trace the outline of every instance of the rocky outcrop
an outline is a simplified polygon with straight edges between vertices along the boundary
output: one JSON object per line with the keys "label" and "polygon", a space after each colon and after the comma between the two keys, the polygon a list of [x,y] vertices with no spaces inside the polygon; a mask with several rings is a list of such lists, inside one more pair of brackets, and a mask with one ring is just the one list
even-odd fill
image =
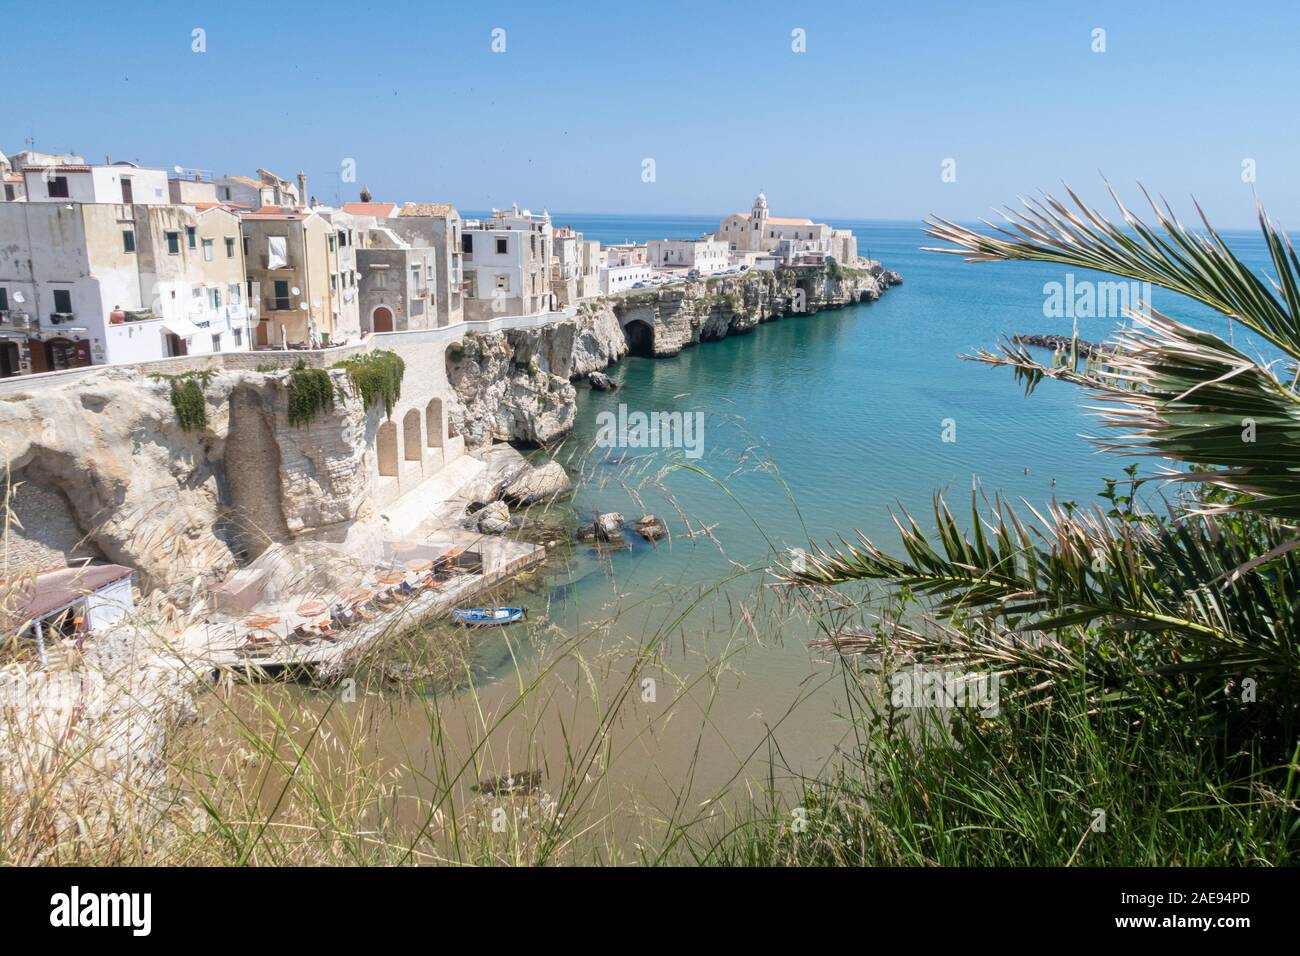
{"label": "rocky outcrop", "polygon": [[791,315],[811,313],[879,299],[886,289],[903,281],[899,275],[875,263],[860,269],[841,268],[835,275],[823,267],[794,267],[771,271],[752,270],[742,275],[719,277],[649,290],[638,290],[609,298],[609,304],[623,327],[638,323],[645,327],[641,334],[649,337],[651,354],[657,357],[671,356],[692,345],[750,331],[763,322]]}
{"label": "rocky outcrop", "polygon": [[10,568],[46,569],[77,557],[105,559],[136,569],[142,590],[162,589],[180,598],[197,594],[271,543],[349,527],[367,505],[369,486],[363,460],[376,413],[367,413],[347,388],[340,388],[333,409],[322,410],[310,424],[291,428],[287,421],[287,378],[286,372],[216,371],[192,379],[202,390],[207,423],[184,431],[171,401],[171,382],[130,368],[111,368],[65,385],[45,385],[0,401],[0,465],[7,466],[9,502],[23,527],[12,528],[6,547]]}
{"label": "rocky outcrop", "polygon": [[610,391],[617,388],[617,384],[602,372],[594,371],[588,374],[589,382],[592,388],[598,391]]}
{"label": "rocky outcrop", "polygon": [[519,505],[525,505],[545,501],[550,501],[568,494],[572,489],[572,483],[561,463],[552,461],[538,468],[533,468],[523,474],[506,488],[504,492],[505,499]]}
{"label": "rocky outcrop", "polygon": [[666,537],[668,533],[667,527],[663,520],[654,515],[646,515],[637,520],[635,527],[636,532],[647,540],[654,542]]}
{"label": "rocky outcrop", "polygon": [[476,529],[485,534],[500,534],[512,528],[509,509],[505,502],[499,500],[490,503],[477,512],[474,516]]}
{"label": "rocky outcrop", "polygon": [[627,344],[617,319],[607,302],[583,302],[576,317],[537,328],[514,329],[492,333],[467,333],[462,343],[447,350],[447,375],[457,397],[448,407],[448,418],[471,449],[496,441],[516,441],[545,445],[567,433],[572,428],[576,397],[571,381],[608,366],[627,353]]}

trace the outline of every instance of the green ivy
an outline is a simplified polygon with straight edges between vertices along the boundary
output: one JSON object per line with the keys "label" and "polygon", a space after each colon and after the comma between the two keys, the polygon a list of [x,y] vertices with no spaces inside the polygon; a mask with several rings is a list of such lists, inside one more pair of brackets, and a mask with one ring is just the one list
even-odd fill
{"label": "green ivy", "polygon": [[156,380],[165,380],[169,382],[171,402],[182,430],[187,432],[206,427],[208,421],[203,390],[212,374],[210,370],[183,373],[175,376],[161,375],[150,376]]}
{"label": "green ivy", "polygon": [[405,366],[401,357],[391,350],[377,350],[336,363],[335,367],[345,370],[355,390],[360,394],[363,404],[368,408],[377,400],[382,400],[387,417],[391,419],[393,410],[400,396],[402,380]]}
{"label": "green ivy", "polygon": [[290,371],[288,390],[288,418],[291,426],[308,425],[319,413],[333,409],[334,401],[334,387],[332,378],[325,369],[309,368],[300,360]]}

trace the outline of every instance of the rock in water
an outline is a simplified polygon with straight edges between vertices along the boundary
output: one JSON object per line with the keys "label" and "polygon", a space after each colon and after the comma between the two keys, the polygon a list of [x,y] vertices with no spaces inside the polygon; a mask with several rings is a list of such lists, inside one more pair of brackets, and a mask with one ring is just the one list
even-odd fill
{"label": "rock in water", "polygon": [[534,793],[540,786],[543,773],[539,770],[529,770],[520,772],[511,773],[491,779],[484,780],[475,786],[471,788],[485,795],[506,795],[517,794],[524,795]]}
{"label": "rock in water", "polygon": [[615,512],[609,512],[597,515],[595,522],[595,531],[597,539],[608,542],[620,540],[622,531],[624,527],[624,519],[621,513]]}
{"label": "rock in water", "polygon": [[490,503],[476,513],[477,527],[480,532],[487,534],[500,534],[511,528],[511,518],[509,510],[504,501],[499,500]]}
{"label": "rock in water", "polygon": [[649,541],[657,541],[667,536],[668,530],[664,522],[660,519],[653,515],[645,515],[637,521],[635,530]]}
{"label": "rock in water", "polygon": [[572,484],[562,465],[557,462],[551,462],[541,467],[532,469],[519,477],[506,488],[504,497],[518,505],[525,505],[540,501],[549,501],[569,493],[572,489]]}
{"label": "rock in water", "polygon": [[601,391],[610,391],[615,389],[619,386],[602,372],[595,371],[589,374],[589,381],[593,389]]}

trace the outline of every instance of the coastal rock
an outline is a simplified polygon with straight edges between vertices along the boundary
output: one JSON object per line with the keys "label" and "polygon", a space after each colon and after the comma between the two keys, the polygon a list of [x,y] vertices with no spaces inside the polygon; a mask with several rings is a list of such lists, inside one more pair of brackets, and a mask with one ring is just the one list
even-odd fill
{"label": "coastal rock", "polygon": [[508,508],[504,501],[495,501],[482,508],[476,515],[476,524],[479,531],[486,534],[500,534],[511,528],[511,516]]}
{"label": "coastal rock", "polygon": [[608,376],[601,372],[593,372],[587,377],[593,389],[599,391],[611,391],[619,387]]}
{"label": "coastal rock", "polygon": [[636,521],[635,531],[649,541],[657,541],[667,536],[668,530],[664,522],[654,515],[646,515]]}
{"label": "coastal rock", "polygon": [[549,501],[567,494],[572,490],[572,483],[562,465],[557,462],[550,462],[538,468],[533,468],[519,477],[505,489],[504,497],[520,506],[542,501]]}
{"label": "coastal rock", "polygon": [[608,542],[620,540],[625,523],[623,515],[618,512],[606,512],[597,515],[594,524],[595,536],[598,540]]}
{"label": "coastal rock", "polygon": [[565,435],[572,427],[577,395],[569,381],[606,367],[627,354],[628,346],[612,307],[603,302],[582,302],[576,317],[537,328],[514,329],[491,333],[467,333],[462,341],[447,349],[447,377],[456,394],[456,401],[448,405],[448,420],[465,438],[467,447],[476,448],[497,441],[517,441],[540,445]]}

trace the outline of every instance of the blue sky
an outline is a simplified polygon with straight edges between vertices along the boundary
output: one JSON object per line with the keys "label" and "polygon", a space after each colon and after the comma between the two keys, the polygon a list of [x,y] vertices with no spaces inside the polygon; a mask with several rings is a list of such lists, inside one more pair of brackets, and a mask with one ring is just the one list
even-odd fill
{"label": "blue sky", "polygon": [[[590,212],[715,213],[747,209],[755,191],[765,189],[775,215],[915,219],[932,212],[962,220],[1064,180],[1100,201],[1100,170],[1130,199],[1139,180],[1191,215],[1190,194],[1224,227],[1250,224],[1253,188],[1242,181],[1242,161],[1254,160],[1259,193],[1273,216],[1292,230],[1300,225],[1300,125],[1295,122],[1294,44],[1300,35],[1300,4],[1042,2],[740,3],[337,3],[318,3],[60,4],[56,23],[49,8],[31,3],[8,6],[3,22],[18,51],[0,106],[0,150],[16,151],[32,136],[37,148],[245,174],[262,165],[288,176],[303,168],[320,200],[352,199],[363,182],[381,199],[451,201],[468,210],[510,204]],[[344,159],[357,161],[357,183],[339,182]],[[193,29],[206,30],[207,53],[191,52]],[[806,30],[806,53],[791,52],[793,29]],[[491,30],[505,29],[506,52],[493,54]],[[1106,52],[1092,52],[1094,28],[1105,29]],[[940,178],[944,159],[955,159],[956,181]],[[655,182],[641,181],[645,158],[655,160]]]}

